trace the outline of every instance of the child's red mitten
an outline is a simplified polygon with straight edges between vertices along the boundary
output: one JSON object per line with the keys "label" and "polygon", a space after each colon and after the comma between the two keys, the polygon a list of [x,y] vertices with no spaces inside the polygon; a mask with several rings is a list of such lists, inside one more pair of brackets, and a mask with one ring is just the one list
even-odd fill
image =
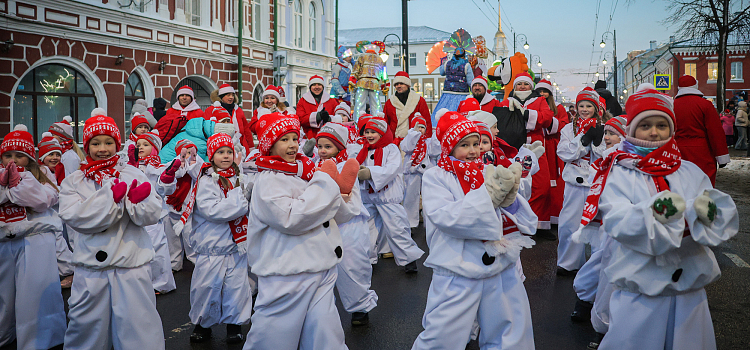
{"label": "child's red mitten", "polygon": [[322,172],[326,173],[335,181],[338,177],[339,174],[337,168],[336,164],[332,160],[328,159],[323,162],[319,168]]}
{"label": "child's red mitten", "polygon": [[20,183],[21,179],[21,177],[15,162],[9,162],[7,169],[6,167],[6,171],[8,174],[8,188],[12,188],[16,186]]}
{"label": "child's red mitten", "polygon": [[359,164],[356,159],[352,159],[347,160],[344,165],[341,172],[337,178],[336,181],[340,188],[340,192],[343,194],[347,194],[351,193],[353,187],[358,175],[359,169]]}
{"label": "child's red mitten", "polygon": [[115,179],[114,181],[115,185],[113,185],[111,189],[113,194],[113,198],[115,203],[119,204],[124,197],[127,192],[127,184],[118,180],[119,179]]}
{"label": "child's red mitten", "polygon": [[149,182],[144,182],[138,186],[137,180],[134,179],[131,185],[130,190],[128,193],[128,198],[131,202],[131,203],[135,204],[139,203],[145,199],[150,195],[151,190],[151,186]]}
{"label": "child's red mitten", "polygon": [[130,166],[138,167],[139,165],[138,151],[137,147],[133,144],[131,144],[128,149],[128,160],[127,164],[132,165]]}
{"label": "child's red mitten", "polygon": [[61,162],[55,166],[55,172],[54,174],[58,185],[60,185],[64,179],[65,177],[65,169],[64,164]]}
{"label": "child's red mitten", "polygon": [[6,167],[5,171],[0,174],[0,186],[6,187],[8,186],[9,176],[8,178],[9,173],[8,171],[8,167],[10,164],[9,162],[8,165]]}
{"label": "child's red mitten", "polygon": [[176,171],[180,168],[181,164],[182,163],[180,159],[176,159],[172,161],[172,162],[165,171],[165,172],[161,174],[160,179],[163,183],[167,184],[171,184],[175,179],[175,175]]}

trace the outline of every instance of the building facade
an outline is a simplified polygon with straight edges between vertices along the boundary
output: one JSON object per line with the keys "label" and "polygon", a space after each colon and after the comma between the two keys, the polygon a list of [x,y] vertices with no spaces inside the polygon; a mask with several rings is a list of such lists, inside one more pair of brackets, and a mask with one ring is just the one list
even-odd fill
{"label": "building facade", "polygon": [[[248,112],[258,105],[262,91],[273,82],[273,58],[275,50],[287,52],[287,77],[283,83],[290,104],[295,105],[299,87],[315,74],[327,76],[334,58],[334,0],[40,0],[31,1],[0,0],[0,16],[6,24],[0,34],[0,136],[7,134],[15,124],[26,124],[37,142],[50,125],[68,115],[72,116],[77,140],[81,142],[83,124],[93,108],[102,107],[118,124],[125,135],[129,130],[130,109],[135,100],[142,97],[151,105],[153,99],[161,97],[172,103],[176,101],[175,88],[184,85],[192,86],[200,107],[210,106],[210,93],[225,82],[241,90],[242,107]],[[239,5],[242,5],[242,29],[239,25]],[[243,63],[240,77],[238,66],[240,52]],[[240,29],[243,37],[242,48],[238,48]]]}

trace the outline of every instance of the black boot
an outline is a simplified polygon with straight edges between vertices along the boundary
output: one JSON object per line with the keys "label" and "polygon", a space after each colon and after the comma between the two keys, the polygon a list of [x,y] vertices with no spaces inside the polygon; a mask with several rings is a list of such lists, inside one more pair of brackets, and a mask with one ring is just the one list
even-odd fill
{"label": "black boot", "polygon": [[351,322],[352,326],[361,326],[368,325],[369,323],[369,314],[366,312],[354,312],[353,314],[352,312],[352,317]]}
{"label": "black boot", "polygon": [[190,342],[193,343],[201,343],[207,341],[211,338],[212,331],[211,328],[204,328],[199,325],[196,325],[191,335],[190,336]]}
{"label": "black boot", "polygon": [[554,233],[552,233],[552,231],[548,229],[537,229],[536,233],[533,237],[537,239],[540,239],[552,241],[558,240]]}
{"label": "black boot", "polygon": [[408,274],[418,273],[417,267],[416,260],[405,265],[405,272]]}
{"label": "black boot", "polygon": [[573,313],[571,315],[571,320],[575,322],[586,322],[590,321],[592,306],[593,308],[593,304],[587,301],[577,300],[574,309]]}
{"label": "black boot", "polygon": [[240,325],[227,324],[227,335],[226,342],[229,344],[238,344],[244,342],[245,338],[242,332]]}
{"label": "black boot", "polygon": [[556,272],[557,275],[560,276],[574,276],[576,275],[578,270],[568,270],[562,267],[558,266]]}
{"label": "black boot", "polygon": [[598,349],[599,346],[605,335],[606,334],[598,333],[597,331],[597,336],[595,340],[590,342],[588,346],[587,345],[587,350],[594,350]]}

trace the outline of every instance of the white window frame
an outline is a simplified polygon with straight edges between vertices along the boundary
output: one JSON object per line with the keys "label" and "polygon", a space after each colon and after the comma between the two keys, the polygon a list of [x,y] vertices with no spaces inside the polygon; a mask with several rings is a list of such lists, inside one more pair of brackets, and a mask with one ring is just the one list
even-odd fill
{"label": "white window frame", "polygon": [[[741,61],[732,61],[734,62],[730,62],[730,81],[732,83],[740,83],[744,82],[743,71],[743,66]],[[737,71],[735,71],[735,67],[738,67]],[[733,75],[736,77],[732,78],[731,76]]]}
{"label": "white window frame", "polygon": [[199,27],[202,23],[201,13],[202,11],[201,0],[185,0],[184,11],[186,22],[187,24],[191,24]]}
{"label": "white window frame", "polygon": [[303,41],[303,34],[302,27],[304,22],[303,19],[303,6],[301,0],[294,0],[292,12],[293,14],[293,28],[294,46],[300,48],[302,47]]}
{"label": "white window frame", "polygon": [[417,65],[416,52],[410,52],[409,55],[409,66],[412,67],[416,67]]}
{"label": "white window frame", "polygon": [[[717,83],[718,73],[718,62],[708,62],[707,64],[707,68],[708,78],[707,83],[711,84],[715,84]],[[716,73],[715,78],[712,79],[713,73],[711,68],[713,64],[715,68],[715,69],[712,70],[717,72]]]}
{"label": "white window frame", "polygon": [[308,25],[309,40],[308,44],[311,51],[317,51],[318,44],[317,41],[318,34],[317,21],[317,9],[313,0],[309,4],[308,14],[309,12]]}
{"label": "white window frame", "polygon": [[261,2],[260,0],[251,0],[250,7],[252,12],[251,19],[251,35],[254,39],[258,40],[262,40],[262,33],[261,29],[263,26],[263,14]]}
{"label": "white window frame", "polygon": [[[685,71],[684,75],[690,75],[697,79],[697,64],[695,63],[685,63],[684,65]],[[688,69],[689,67],[693,69]]]}

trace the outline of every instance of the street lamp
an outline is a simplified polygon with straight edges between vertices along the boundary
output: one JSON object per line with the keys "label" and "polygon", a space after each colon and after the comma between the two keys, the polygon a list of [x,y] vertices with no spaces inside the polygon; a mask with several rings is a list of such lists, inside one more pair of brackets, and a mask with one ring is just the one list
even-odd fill
{"label": "street lamp", "polygon": [[522,40],[519,38],[523,38],[524,43],[523,48],[526,50],[528,50],[530,46],[529,46],[526,35],[513,33],[513,37],[514,37],[513,41],[514,45],[514,54],[516,51],[516,45],[517,41]]}
{"label": "street lamp", "polygon": [[[405,57],[401,39],[397,34],[389,33],[384,38],[382,43],[386,43],[386,39],[390,36],[395,36],[398,40],[399,52],[399,56],[401,59],[400,61],[401,65],[401,69],[402,71],[406,71],[405,67],[404,69],[405,63]],[[379,55],[383,61],[386,62],[389,56],[385,51],[384,49],[384,54]],[[385,55],[385,58],[382,57]]]}
{"label": "street lamp", "polygon": [[380,54],[381,61],[382,60],[385,64],[388,60],[389,56],[388,52],[384,50],[384,52]]}
{"label": "street lamp", "polygon": [[550,74],[547,74],[546,77],[549,81],[550,78]]}
{"label": "street lamp", "polygon": [[[599,47],[604,48],[606,45],[607,34],[611,34],[612,38],[613,46],[612,56],[613,62],[613,73],[614,75],[613,80],[614,86],[618,86],[617,60],[616,47],[616,29],[611,32],[607,31],[602,34],[602,40]],[[615,96],[618,97],[619,93],[618,89],[615,89]]]}

